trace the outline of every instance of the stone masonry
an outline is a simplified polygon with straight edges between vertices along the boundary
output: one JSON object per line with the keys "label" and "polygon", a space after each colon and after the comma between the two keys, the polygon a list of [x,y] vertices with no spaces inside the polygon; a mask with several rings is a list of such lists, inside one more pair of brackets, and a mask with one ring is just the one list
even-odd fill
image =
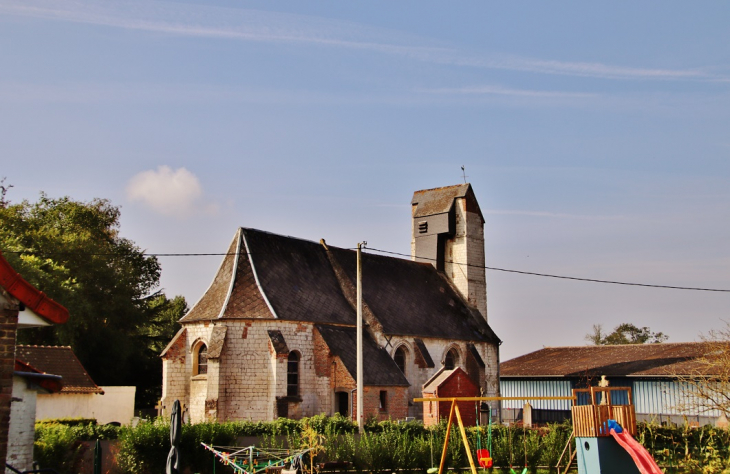
{"label": "stone masonry", "polygon": [[[355,411],[354,339],[355,288],[353,252],[309,241],[241,228],[233,240],[210,288],[181,321],[183,327],[163,352],[163,411],[168,414],[175,399],[182,403],[184,420],[195,423],[210,420],[237,420],[266,421],[282,416],[296,419],[321,414],[332,415],[339,412],[352,416]],[[386,257],[367,256],[370,282],[364,293],[365,328],[372,352],[363,395],[365,417],[379,419],[423,418],[423,405],[411,400],[422,396],[422,386],[444,367],[446,354],[451,351],[457,365],[485,396],[498,396],[499,340],[488,325],[487,320],[483,217],[469,184],[426,191],[437,195],[440,214],[449,213],[453,228],[439,243],[445,261],[442,273],[430,265]],[[290,355],[298,360],[297,394],[288,394]],[[197,354],[203,344],[207,347],[207,372],[196,374]],[[399,348],[403,348],[405,366],[403,374],[392,359]]]}

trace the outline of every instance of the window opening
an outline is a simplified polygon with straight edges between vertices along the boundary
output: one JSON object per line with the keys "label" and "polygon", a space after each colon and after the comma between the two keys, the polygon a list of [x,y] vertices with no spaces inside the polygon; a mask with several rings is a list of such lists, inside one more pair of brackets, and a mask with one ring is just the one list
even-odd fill
{"label": "window opening", "polygon": [[445,369],[450,370],[454,369],[458,365],[459,361],[458,358],[458,354],[454,348],[448,351],[444,359],[444,365]]}
{"label": "window opening", "polygon": [[197,356],[197,371],[196,375],[207,374],[207,363],[208,359],[207,354],[207,347],[205,344],[201,344],[198,349]]}
{"label": "window opening", "polygon": [[405,375],[406,369],[405,370],[406,364],[406,351],[404,347],[400,346],[394,354],[394,361],[403,374]]}
{"label": "window opening", "polygon": [[381,411],[387,411],[387,391],[383,390],[381,391],[380,392],[380,405],[379,407]]}
{"label": "window opening", "polygon": [[287,396],[299,396],[299,354],[293,351],[289,353],[287,367]]}

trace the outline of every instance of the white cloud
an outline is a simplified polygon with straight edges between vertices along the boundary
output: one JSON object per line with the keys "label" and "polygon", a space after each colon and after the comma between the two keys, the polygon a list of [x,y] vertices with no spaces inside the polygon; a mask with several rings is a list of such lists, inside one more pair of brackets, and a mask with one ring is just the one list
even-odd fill
{"label": "white cloud", "polygon": [[168,166],[163,165],[154,170],[143,171],[131,178],[127,185],[127,198],[134,202],[140,202],[157,213],[164,215],[185,218],[197,213],[214,213],[217,209],[214,204],[202,204],[203,191],[200,182],[196,176],[185,168],[179,168],[174,170]]}
{"label": "white cloud", "polygon": [[627,217],[619,215],[586,215],[574,214],[560,213],[541,211],[508,210],[507,210],[487,209],[483,211],[484,214],[499,215],[511,215],[535,217],[557,218],[564,219],[593,220],[623,220]]}
{"label": "white cloud", "polygon": [[526,72],[530,73],[626,80],[686,80],[727,82],[730,78],[698,69],[671,69],[634,67],[583,61],[565,61],[505,55],[471,53],[435,44],[422,38],[392,30],[355,23],[312,16],[245,9],[190,5],[157,1],[128,1],[102,2],[86,0],[6,0],[0,3],[0,13],[137,30],[184,36],[219,38],[245,41],[310,44],[375,51],[385,54],[403,56],[426,62],[472,67]]}

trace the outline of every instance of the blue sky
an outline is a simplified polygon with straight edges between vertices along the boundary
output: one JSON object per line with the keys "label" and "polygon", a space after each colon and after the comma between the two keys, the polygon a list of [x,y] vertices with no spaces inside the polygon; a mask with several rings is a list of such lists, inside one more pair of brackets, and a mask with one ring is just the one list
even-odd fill
{"label": "blue sky", "polygon": [[[10,200],[36,199],[39,192],[85,200],[102,196],[123,207],[123,234],[151,252],[223,252],[239,225],[351,247],[365,239],[372,248],[409,253],[411,195],[414,190],[460,183],[462,164],[485,213],[487,266],[609,280],[730,289],[730,3],[618,2],[597,6],[582,2],[269,2],[121,2],[0,0],[0,173],[12,186]],[[489,320],[503,341],[503,360],[546,346],[584,344],[583,336],[598,322],[609,329],[625,321],[668,333],[671,341],[692,341],[729,318],[730,294],[634,288],[565,281],[487,271]],[[162,258],[164,290],[195,302],[212,279],[219,257]]]}

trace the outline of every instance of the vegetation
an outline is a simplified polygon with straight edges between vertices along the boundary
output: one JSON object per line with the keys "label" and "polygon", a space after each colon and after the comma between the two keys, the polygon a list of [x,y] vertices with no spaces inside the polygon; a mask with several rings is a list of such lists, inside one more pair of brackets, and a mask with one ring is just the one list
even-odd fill
{"label": "vegetation", "polygon": [[595,324],[591,333],[586,334],[585,339],[589,342],[595,345],[643,344],[648,343],[660,343],[666,341],[670,337],[660,332],[653,332],[647,327],[638,327],[630,323],[623,323],[614,328],[613,332],[606,334],[600,324]]}
{"label": "vegetation", "polygon": [[691,364],[687,364],[681,367],[682,373],[677,373],[676,377],[682,390],[681,399],[676,408],[680,410],[690,410],[702,413],[716,410],[724,414],[726,418],[730,419],[730,359],[730,323],[726,323],[724,328],[712,331],[708,335],[702,336],[702,356],[693,360]]}
{"label": "vegetation", "polygon": [[137,387],[137,407],[152,407],[159,396],[161,370],[160,351],[177,331],[177,321],[188,308],[183,297],[169,299],[158,289],[161,267],[156,258],[145,254],[133,241],[120,236],[120,209],[106,200],[96,199],[89,202],[76,201],[68,197],[53,199],[42,193],[37,202],[10,203],[5,195],[10,187],[0,180],[0,249],[7,260],[27,280],[67,308],[71,315],[67,323],[50,327],[28,329],[18,332],[18,344],[70,345],[97,385],[133,385]]}
{"label": "vegetation", "polygon": [[[272,422],[236,422],[183,425],[181,447],[183,466],[199,473],[212,473],[216,462],[212,453],[202,448],[200,442],[222,446],[236,445],[242,437],[255,436],[259,447],[289,447],[295,449],[314,446],[319,453],[306,468],[328,461],[348,461],[356,472],[380,473],[401,470],[422,472],[431,467],[438,466],[446,430],[444,423],[429,430],[419,423],[371,422],[363,434],[358,434],[356,425],[342,417],[315,416],[301,421],[282,419]],[[109,427],[53,423],[36,424],[36,459],[44,467],[52,467],[61,472],[73,472],[73,464],[78,458],[80,441],[118,437],[119,448],[118,463],[124,473],[163,473],[169,448],[169,423],[161,418],[132,427]],[[700,428],[683,427],[661,427],[649,424],[639,424],[637,438],[667,472],[710,474],[727,472],[730,467],[730,432],[708,426]],[[557,472],[546,467],[555,465],[570,436],[571,424],[557,424],[535,429],[493,426],[492,454],[496,467],[508,469],[513,466],[518,473],[526,465],[529,472]],[[447,466],[465,468],[468,462],[458,430],[452,430],[446,462]],[[482,445],[486,445],[486,426],[479,431],[472,427],[467,432],[472,450],[476,449],[477,435],[481,436]],[[231,472],[218,463],[215,472]],[[495,467],[493,473],[503,472]]]}

